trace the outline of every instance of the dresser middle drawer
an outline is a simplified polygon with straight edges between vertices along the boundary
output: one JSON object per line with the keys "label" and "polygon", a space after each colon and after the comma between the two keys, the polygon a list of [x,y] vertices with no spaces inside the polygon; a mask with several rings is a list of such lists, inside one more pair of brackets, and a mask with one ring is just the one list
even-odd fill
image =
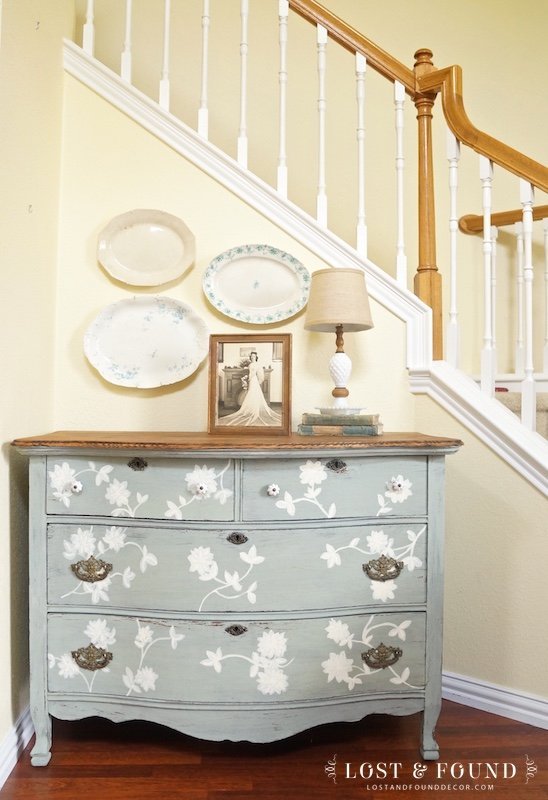
{"label": "dresser middle drawer", "polygon": [[220,529],[157,528],[114,525],[75,525],[62,523],[48,525],[48,601],[50,605],[88,605],[166,611],[219,612],[311,610],[398,604],[424,603],[426,598],[426,549],[427,527],[424,523],[336,525],[293,529],[252,529],[248,526]]}

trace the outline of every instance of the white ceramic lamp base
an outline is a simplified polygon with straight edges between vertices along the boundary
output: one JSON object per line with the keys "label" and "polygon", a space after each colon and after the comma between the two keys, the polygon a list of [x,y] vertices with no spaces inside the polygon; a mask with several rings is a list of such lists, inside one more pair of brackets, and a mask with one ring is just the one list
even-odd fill
{"label": "white ceramic lamp base", "polygon": [[[352,369],[352,364],[351,360],[347,354],[343,352],[336,352],[331,358],[329,364],[329,371],[335,387],[333,394],[334,398],[333,405],[334,408],[346,408],[348,404],[347,400],[348,392],[346,386],[349,380]],[[342,390],[346,391],[343,394]]]}

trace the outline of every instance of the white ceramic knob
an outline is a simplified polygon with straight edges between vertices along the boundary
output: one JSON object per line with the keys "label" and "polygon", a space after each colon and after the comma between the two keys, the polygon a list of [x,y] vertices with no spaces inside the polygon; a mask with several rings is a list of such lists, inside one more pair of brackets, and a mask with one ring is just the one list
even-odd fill
{"label": "white ceramic knob", "polygon": [[272,497],[277,497],[280,493],[280,487],[276,484],[270,484],[267,488],[267,494]]}

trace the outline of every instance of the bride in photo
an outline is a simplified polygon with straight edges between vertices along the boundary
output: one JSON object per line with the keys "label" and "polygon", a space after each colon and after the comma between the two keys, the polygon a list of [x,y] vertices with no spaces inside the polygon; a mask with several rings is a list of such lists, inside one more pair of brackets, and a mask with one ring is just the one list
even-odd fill
{"label": "bride in photo", "polygon": [[270,408],[264,396],[261,386],[264,379],[264,370],[258,363],[258,355],[257,351],[252,351],[249,356],[250,361],[248,366],[247,387],[245,387],[244,380],[242,382],[247,391],[239,410],[227,416],[219,418],[218,424],[224,426],[278,426],[282,424],[282,416]]}

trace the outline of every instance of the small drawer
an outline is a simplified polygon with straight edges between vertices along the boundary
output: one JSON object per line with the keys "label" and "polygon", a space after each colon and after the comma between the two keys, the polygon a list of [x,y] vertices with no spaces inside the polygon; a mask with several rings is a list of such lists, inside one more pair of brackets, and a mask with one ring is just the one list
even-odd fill
{"label": "small drawer", "polygon": [[379,521],[373,524],[338,526],[330,523],[320,528],[256,530],[245,525],[217,530],[194,530],[182,527],[173,529],[130,526],[121,524],[95,525],[49,524],[48,529],[48,602],[52,605],[92,605],[133,609],[147,608],[160,611],[234,612],[312,610],[425,603],[426,597],[426,527],[424,523],[389,524]]}
{"label": "small drawer", "polygon": [[175,621],[102,615],[50,615],[48,623],[48,688],[51,693],[78,694],[136,698],[140,704],[161,700],[200,703],[268,703],[280,700],[299,701],[358,696],[379,692],[396,693],[421,690],[425,684],[425,616],[419,613],[399,614],[326,617],[308,620],[290,619],[267,621]]}
{"label": "small drawer", "polygon": [[377,457],[347,456],[317,459],[260,460],[244,463],[243,490],[243,515],[246,520],[334,519],[358,517],[383,517],[426,515],[427,473],[425,457],[381,458]]}
{"label": "small drawer", "polygon": [[47,457],[48,479],[46,509],[48,514],[61,514],[116,517],[121,520],[132,518],[231,521],[234,517],[234,464],[229,459],[187,459],[126,456],[103,459],[89,459],[80,457],[60,458]]}

